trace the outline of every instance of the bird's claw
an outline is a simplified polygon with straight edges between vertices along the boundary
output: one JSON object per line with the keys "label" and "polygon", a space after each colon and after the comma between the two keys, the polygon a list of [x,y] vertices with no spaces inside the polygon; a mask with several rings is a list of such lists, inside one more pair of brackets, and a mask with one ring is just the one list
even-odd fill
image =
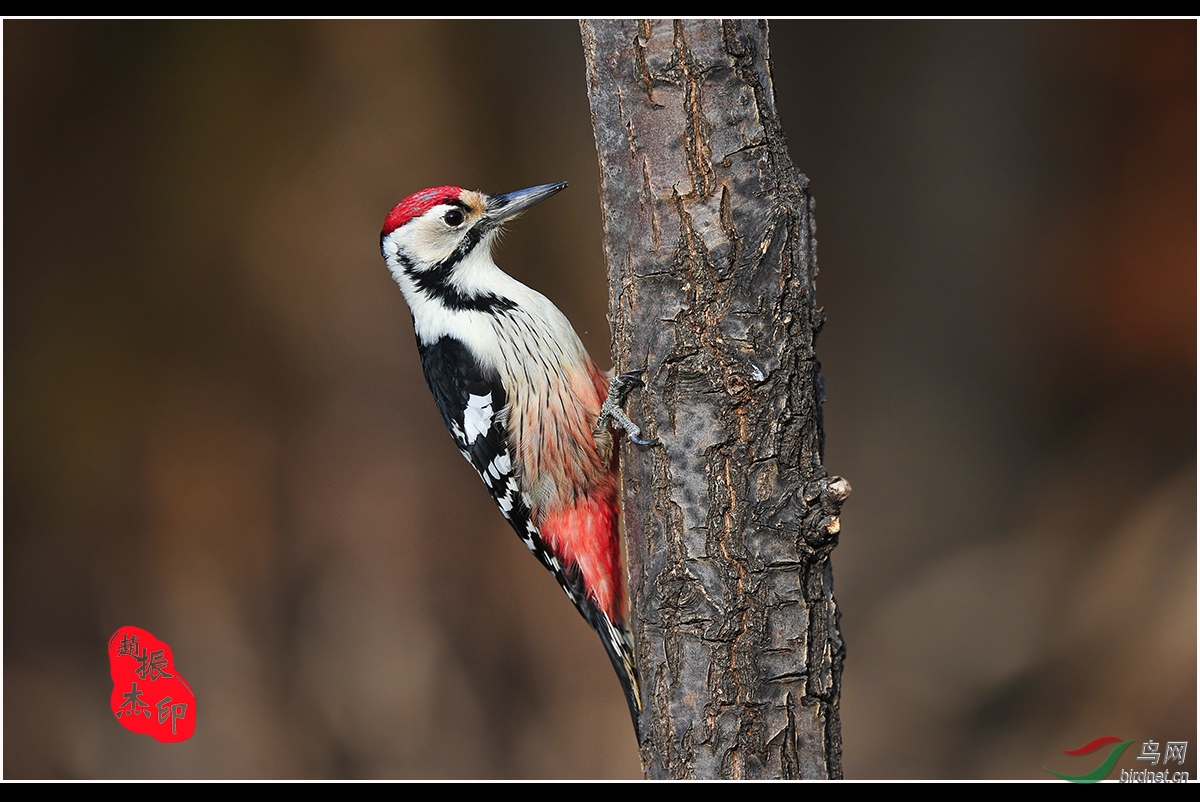
{"label": "bird's claw", "polygon": [[610,382],[610,387],[620,384],[619,385],[624,388],[626,393],[631,389],[645,387],[645,383],[640,377],[645,373],[645,369],[637,369],[616,375]]}
{"label": "bird's claw", "polygon": [[635,370],[616,375],[610,381],[608,396],[602,406],[596,430],[601,430],[610,423],[624,431],[631,442],[642,447],[654,446],[660,443],[659,438],[647,439],[641,438],[641,430],[629,417],[622,407],[626,399],[633,389],[646,387],[640,376],[645,370]]}
{"label": "bird's claw", "polygon": [[646,447],[658,445],[661,443],[660,439],[656,437],[648,440],[636,435],[631,432],[627,432],[627,435],[630,441],[642,447]]}

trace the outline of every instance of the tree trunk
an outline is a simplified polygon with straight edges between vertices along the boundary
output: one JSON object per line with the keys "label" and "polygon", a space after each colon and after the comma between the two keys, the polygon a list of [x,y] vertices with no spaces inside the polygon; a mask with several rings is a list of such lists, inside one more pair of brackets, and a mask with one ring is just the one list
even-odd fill
{"label": "tree trunk", "polygon": [[641,758],[650,778],[841,778],[840,683],[843,652],[828,556],[838,540],[840,506],[850,486],[823,469],[822,385],[814,345],[825,314],[815,304],[816,240],[807,180],[791,163],[775,108],[765,21],[586,21],[582,23],[589,95],[600,162],[614,364],[621,370],[645,368],[646,391],[632,395],[630,412],[659,447],[623,446],[623,503],[635,640],[642,683]]}

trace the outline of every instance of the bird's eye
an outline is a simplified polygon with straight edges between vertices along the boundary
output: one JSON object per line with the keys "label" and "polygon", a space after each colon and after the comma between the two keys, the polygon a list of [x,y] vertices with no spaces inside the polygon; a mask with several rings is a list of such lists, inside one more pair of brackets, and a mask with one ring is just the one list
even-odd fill
{"label": "bird's eye", "polygon": [[445,214],[443,219],[446,224],[452,227],[457,227],[462,224],[464,217],[463,212],[457,209],[452,209]]}

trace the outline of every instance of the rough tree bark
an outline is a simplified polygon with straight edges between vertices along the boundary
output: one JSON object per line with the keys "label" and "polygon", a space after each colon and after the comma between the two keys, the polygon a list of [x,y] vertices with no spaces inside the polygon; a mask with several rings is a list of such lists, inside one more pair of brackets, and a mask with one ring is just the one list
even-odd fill
{"label": "rough tree bark", "polygon": [[821,383],[814,345],[825,314],[814,302],[815,230],[806,179],[792,164],[776,112],[765,21],[586,21],[582,23],[589,95],[600,162],[614,364],[622,370],[645,367],[646,392],[632,396],[631,411],[662,447],[623,446],[623,499],[635,640],[642,680],[641,753],[645,774],[652,778],[841,778],[840,683],[843,652],[828,556],[838,540],[840,506],[850,486],[824,470]]}

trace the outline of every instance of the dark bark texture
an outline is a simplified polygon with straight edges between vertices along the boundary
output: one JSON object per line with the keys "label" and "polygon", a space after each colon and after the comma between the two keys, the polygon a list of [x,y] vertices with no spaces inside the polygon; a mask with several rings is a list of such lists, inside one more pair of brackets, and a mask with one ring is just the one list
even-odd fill
{"label": "dark bark texture", "polygon": [[650,778],[841,778],[840,681],[844,651],[833,594],[829,556],[838,539],[840,508],[850,485],[823,469],[822,390],[814,344],[825,314],[815,303],[816,240],[807,180],[791,163],[775,108],[765,21],[620,21],[583,22],[589,94],[600,162],[614,364],[621,370],[645,368],[646,391],[632,397],[629,411],[663,445],[646,449],[623,445],[623,502],[635,639],[642,682],[641,757]]}

